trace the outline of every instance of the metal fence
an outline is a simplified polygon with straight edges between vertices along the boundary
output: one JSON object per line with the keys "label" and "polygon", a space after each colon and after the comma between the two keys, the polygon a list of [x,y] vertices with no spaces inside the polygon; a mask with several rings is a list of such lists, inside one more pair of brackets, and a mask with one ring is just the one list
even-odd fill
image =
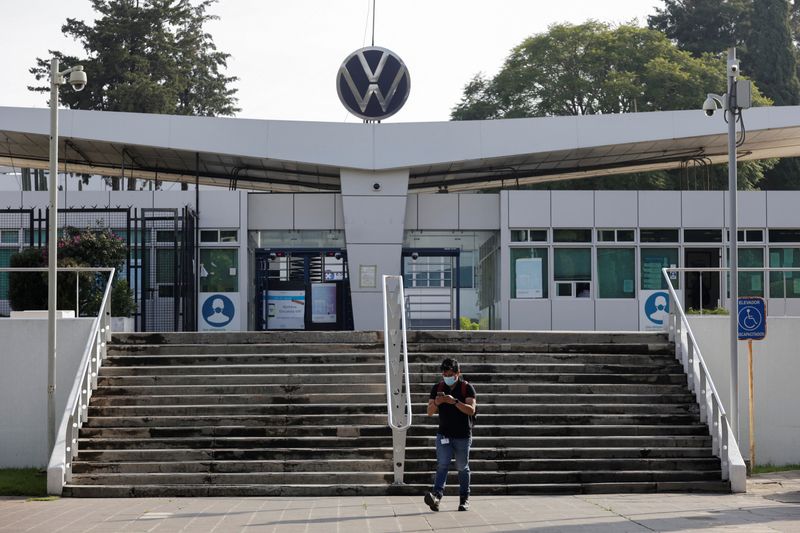
{"label": "metal fence", "polygon": [[[67,228],[109,230],[125,241],[127,249],[127,260],[118,273],[118,278],[127,279],[135,300],[134,316],[137,331],[196,331],[197,309],[196,274],[196,212],[187,207],[180,209],[90,208],[59,209],[57,224],[61,235]],[[49,209],[6,209],[0,211],[0,267],[9,267],[12,255],[29,248],[47,249]],[[11,310],[9,299],[9,273],[0,273],[0,316],[8,316]]]}

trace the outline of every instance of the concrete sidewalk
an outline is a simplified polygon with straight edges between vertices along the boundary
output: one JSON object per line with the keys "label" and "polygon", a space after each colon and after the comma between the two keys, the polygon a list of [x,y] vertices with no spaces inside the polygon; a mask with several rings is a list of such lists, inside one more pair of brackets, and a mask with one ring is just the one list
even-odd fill
{"label": "concrete sidewalk", "polygon": [[64,499],[42,502],[10,498],[0,499],[0,532],[191,532],[351,532],[366,533],[389,532],[499,532],[522,531],[584,533],[719,531],[764,532],[800,532],[800,471],[756,476],[749,481],[747,494],[735,495],[671,494],[624,494],[610,495],[473,497],[471,512],[456,512],[457,498],[446,498],[439,513],[431,512],[419,497],[268,498],[230,498]]}

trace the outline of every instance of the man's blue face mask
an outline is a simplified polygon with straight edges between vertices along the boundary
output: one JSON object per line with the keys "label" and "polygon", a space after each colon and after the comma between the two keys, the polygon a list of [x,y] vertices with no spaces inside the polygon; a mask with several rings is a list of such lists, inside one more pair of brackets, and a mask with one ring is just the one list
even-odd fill
{"label": "man's blue face mask", "polygon": [[457,377],[455,376],[443,376],[444,383],[449,387],[453,385],[456,381]]}

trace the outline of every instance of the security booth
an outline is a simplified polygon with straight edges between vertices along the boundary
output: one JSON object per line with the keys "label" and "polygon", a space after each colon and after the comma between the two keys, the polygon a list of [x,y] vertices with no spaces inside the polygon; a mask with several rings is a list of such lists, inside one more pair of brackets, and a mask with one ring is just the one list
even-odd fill
{"label": "security booth", "polygon": [[256,327],[257,331],[276,330],[299,330],[316,331],[353,329],[353,319],[346,251],[342,249],[296,248],[271,248],[255,250],[256,302]]}
{"label": "security booth", "polygon": [[456,248],[403,248],[402,253],[401,274],[404,281],[408,326],[412,329],[442,329],[453,330],[460,329],[460,290],[461,286],[460,249]]}

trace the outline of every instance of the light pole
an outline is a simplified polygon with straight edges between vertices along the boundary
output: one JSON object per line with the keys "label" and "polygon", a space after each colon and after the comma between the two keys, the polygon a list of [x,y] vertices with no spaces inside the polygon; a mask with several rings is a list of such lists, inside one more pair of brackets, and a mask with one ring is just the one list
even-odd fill
{"label": "light pole", "polygon": [[729,308],[730,316],[730,361],[731,365],[730,386],[730,408],[729,419],[735,438],[739,440],[738,405],[739,400],[738,383],[738,234],[737,209],[737,162],[736,121],[741,119],[741,111],[751,106],[751,86],[749,81],[738,80],[739,65],[734,47],[728,49],[727,68],[727,93],[723,95],[709,94],[703,105],[703,109],[706,115],[712,117],[718,106],[722,108],[728,127],[729,211],[729,246],[730,288]]}
{"label": "light pole", "polygon": [[66,76],[70,75],[68,81],[75,91],[82,91],[88,81],[82,66],[76,66],[59,72],[59,58],[52,58],[50,73],[50,127],[49,150],[49,183],[50,199],[48,223],[48,384],[47,389],[48,399],[47,408],[48,430],[48,455],[55,447],[56,431],[55,423],[56,410],[55,401],[56,379],[56,319],[57,297],[57,236],[58,196],[57,183],[58,161],[58,107],[59,87],[67,82]]}

